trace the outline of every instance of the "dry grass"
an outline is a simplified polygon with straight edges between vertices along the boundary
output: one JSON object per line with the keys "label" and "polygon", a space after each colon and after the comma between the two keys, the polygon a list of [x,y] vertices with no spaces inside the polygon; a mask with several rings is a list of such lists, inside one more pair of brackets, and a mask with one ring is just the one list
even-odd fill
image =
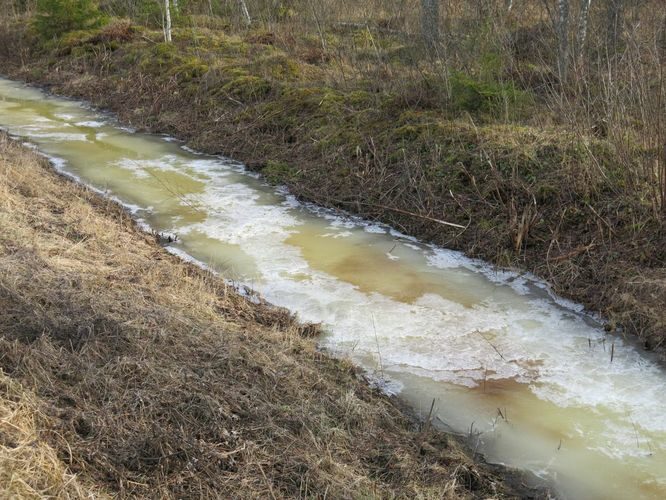
{"label": "dry grass", "polygon": [[138,232],[127,215],[118,207],[50,172],[41,159],[2,136],[0,142],[0,346],[2,428],[2,486],[9,495],[79,497],[105,492],[122,497],[369,497],[429,498],[506,497],[516,492],[486,467],[473,462],[454,439],[431,431],[422,442],[416,425],[383,396],[370,389],[347,362],[330,359],[317,351],[313,341],[303,337],[313,328],[297,323],[286,311],[246,301],[222,281],[165,253],[150,236]]}
{"label": "dry grass", "polygon": [[32,392],[27,390],[19,383],[0,372],[0,497],[28,499],[37,498],[61,498],[66,499],[101,498],[108,497],[100,490],[84,486],[75,475],[71,474],[52,446],[43,439],[41,433],[47,425],[46,418],[41,412],[38,400]]}

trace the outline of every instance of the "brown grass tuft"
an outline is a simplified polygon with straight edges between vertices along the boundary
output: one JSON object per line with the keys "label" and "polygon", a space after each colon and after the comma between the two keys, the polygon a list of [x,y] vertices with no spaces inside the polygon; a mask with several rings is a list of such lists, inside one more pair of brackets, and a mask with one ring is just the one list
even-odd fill
{"label": "brown grass tuft", "polygon": [[95,498],[106,498],[103,492],[82,485],[78,478],[69,471],[53,447],[44,440],[42,433],[47,424],[45,416],[41,413],[38,400],[32,392],[25,389],[21,384],[0,372],[0,497],[28,499],[35,498],[67,498],[72,499]]}

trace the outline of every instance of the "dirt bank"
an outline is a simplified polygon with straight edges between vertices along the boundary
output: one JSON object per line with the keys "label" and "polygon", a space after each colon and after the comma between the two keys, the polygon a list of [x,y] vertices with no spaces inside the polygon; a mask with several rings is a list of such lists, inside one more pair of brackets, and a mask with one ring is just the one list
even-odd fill
{"label": "dirt bank", "polygon": [[[639,160],[655,153],[637,147],[627,156],[604,138],[583,136],[558,127],[538,128],[527,125],[500,124],[438,107],[438,89],[433,82],[406,83],[399,93],[354,80],[342,87],[327,83],[327,64],[291,58],[252,32],[241,39],[218,30],[174,30],[174,44],[159,43],[160,33],[119,21],[98,31],[72,33],[46,46],[37,43],[18,23],[6,28],[0,44],[0,73],[50,87],[56,93],[81,98],[117,113],[121,120],[141,129],[169,133],[208,153],[222,153],[244,161],[274,182],[286,184],[295,195],[329,207],[336,207],[386,222],[412,235],[501,265],[529,271],[549,281],[557,292],[607,316],[609,331],[616,328],[640,336],[646,349],[663,351],[666,335],[666,232],[663,219],[647,201],[650,186],[637,185],[632,176]],[[467,229],[443,225],[434,219],[457,223]],[[393,79],[400,79],[400,65],[392,67]]]}
{"label": "dirt bank", "polygon": [[310,338],[314,327],[297,323],[287,311],[247,301],[219,279],[168,254],[151,236],[140,232],[119,206],[53,173],[47,163],[37,155],[0,135],[0,403],[0,496],[83,498],[99,496],[262,498],[299,496],[433,498],[533,496],[518,477],[475,462],[454,438],[432,431],[425,433],[392,402],[368,386],[349,363],[321,355]]}

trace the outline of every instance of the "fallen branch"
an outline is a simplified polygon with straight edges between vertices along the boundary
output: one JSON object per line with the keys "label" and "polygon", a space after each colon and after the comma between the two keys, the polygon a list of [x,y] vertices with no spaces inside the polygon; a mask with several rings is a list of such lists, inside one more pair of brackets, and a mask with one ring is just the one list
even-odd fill
{"label": "fallen branch", "polygon": [[353,204],[367,206],[391,211],[411,216],[420,218],[444,225],[458,228],[463,229],[467,229],[468,226],[465,226],[458,224],[445,221],[428,216],[416,213],[401,209],[379,204],[375,204],[357,201],[349,202],[351,201],[346,202],[338,200],[334,200],[340,203],[347,204]]}
{"label": "fallen branch", "polygon": [[549,262],[558,262],[570,259],[590,250],[597,245],[593,242],[589,244],[584,246],[579,246],[573,250],[564,254],[549,259]]}

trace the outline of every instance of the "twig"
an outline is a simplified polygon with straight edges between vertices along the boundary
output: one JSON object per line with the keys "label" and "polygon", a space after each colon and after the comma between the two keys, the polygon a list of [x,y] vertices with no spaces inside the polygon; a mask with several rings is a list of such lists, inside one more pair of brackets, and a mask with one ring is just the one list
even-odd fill
{"label": "twig", "polygon": [[429,412],[424,428],[422,435],[424,435],[429,431],[432,421],[432,415],[434,408],[435,402],[435,398],[433,398]]}
{"label": "twig", "polygon": [[468,226],[464,226],[459,224],[448,222],[443,220],[420,214],[397,208],[379,204],[375,204],[357,201],[351,202],[347,202],[339,200],[333,200],[339,203],[348,204],[360,205],[383,209],[411,216],[420,218],[448,226],[463,229],[467,229]]}
{"label": "twig", "polygon": [[376,341],[378,358],[382,380],[383,382],[385,379],[383,365],[378,339],[375,321],[374,314],[371,314],[372,320],[375,339]]}
{"label": "twig", "polygon": [[596,246],[595,241],[589,244],[584,246],[579,246],[573,250],[564,254],[554,257],[549,259],[549,262],[558,262],[572,258],[590,250]]}
{"label": "twig", "polygon": [[160,43],[144,35],[140,35],[141,38],[154,44]]}
{"label": "twig", "polygon": [[275,494],[274,494],[272,486],[265,473],[261,464],[257,463],[258,466],[261,472],[263,477],[265,480],[269,490],[271,496],[273,500],[276,500]]}
{"label": "twig", "polygon": [[418,448],[421,449],[424,441],[430,429],[432,422],[432,416],[436,399],[433,398],[429,412],[424,427],[421,432],[418,439]]}
{"label": "twig", "polygon": [[479,330],[475,330],[475,332],[479,334],[495,351],[500,357],[500,358],[506,362],[507,361],[501,353],[494,344],[493,344],[487,339],[485,337]]}

